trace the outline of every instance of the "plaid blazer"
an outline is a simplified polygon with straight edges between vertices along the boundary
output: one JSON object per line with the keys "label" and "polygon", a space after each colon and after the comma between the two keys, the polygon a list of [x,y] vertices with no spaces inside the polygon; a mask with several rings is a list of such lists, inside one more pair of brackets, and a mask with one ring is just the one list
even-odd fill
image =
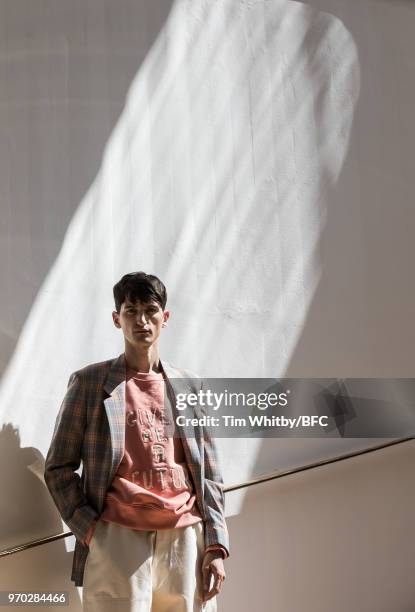
{"label": "plaid blazer", "polygon": [[[102,513],[105,495],[123,458],[125,441],[125,384],[126,380],[125,357],[123,352],[117,358],[89,365],[72,373],[69,379],[68,388],[57,416],[51,444],[46,457],[44,477],[46,484],[63,520],[69,527],[76,538],[71,577],[76,586],[82,586],[85,562],[90,548],[83,543],[91,524]],[[205,546],[220,544],[229,552],[229,537],[224,515],[224,501],[223,482],[219,467],[214,440],[206,428],[198,426],[177,427],[182,443],[189,471],[193,481],[197,503],[204,522]],[[174,419],[178,414],[174,397],[180,392],[198,392],[203,384],[202,379],[187,371],[160,360],[162,368],[167,377]],[[195,414],[187,416],[200,416],[204,413],[201,407],[194,407]],[[82,463],[81,476],[76,472]]]}

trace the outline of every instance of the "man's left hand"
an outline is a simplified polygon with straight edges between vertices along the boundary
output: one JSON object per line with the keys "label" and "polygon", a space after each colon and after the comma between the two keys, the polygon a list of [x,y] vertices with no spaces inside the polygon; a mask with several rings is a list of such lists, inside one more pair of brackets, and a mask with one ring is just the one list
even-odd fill
{"label": "man's left hand", "polygon": [[[202,564],[203,588],[203,602],[207,601],[216,595],[221,592],[222,584],[226,577],[222,555],[220,551],[208,551],[204,556]],[[211,589],[209,590],[212,574],[213,576],[213,584]]]}

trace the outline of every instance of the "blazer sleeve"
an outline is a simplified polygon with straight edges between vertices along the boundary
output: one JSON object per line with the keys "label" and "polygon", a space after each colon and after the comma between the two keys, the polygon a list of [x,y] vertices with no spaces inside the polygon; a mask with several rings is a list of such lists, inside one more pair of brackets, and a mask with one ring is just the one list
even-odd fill
{"label": "blazer sleeve", "polygon": [[83,491],[80,477],[75,471],[79,468],[81,461],[81,452],[86,424],[86,414],[85,387],[79,372],[74,372],[69,379],[67,391],[64,398],[57,416],[51,443],[46,457],[44,477],[48,489],[63,520],[71,530],[77,539],[84,543],[87,534],[94,520],[98,517],[98,513],[89,503]]}
{"label": "blazer sleeve", "polygon": [[[204,467],[204,496],[206,520],[205,521],[205,548],[215,545],[219,545],[226,549],[227,556],[229,556],[229,536],[225,518],[225,501],[224,486],[215,440],[209,427],[203,427]],[[205,410],[201,410],[202,414],[206,414]],[[201,387],[203,390],[203,381]]]}

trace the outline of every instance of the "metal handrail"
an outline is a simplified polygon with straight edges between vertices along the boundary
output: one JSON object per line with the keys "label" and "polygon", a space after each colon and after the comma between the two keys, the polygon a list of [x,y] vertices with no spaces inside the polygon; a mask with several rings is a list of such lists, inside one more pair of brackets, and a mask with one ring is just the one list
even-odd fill
{"label": "metal handrail", "polygon": [[[237,490],[266,482],[291,475],[297,473],[302,472],[322,466],[345,460],[372,452],[409,441],[414,440],[415,437],[410,437],[402,438],[374,446],[367,449],[355,451],[315,462],[306,465],[283,470],[278,470],[265,475],[262,475],[250,480],[224,487],[225,493]],[[55,541],[73,535],[72,531],[67,531],[51,536],[34,540],[6,550],[0,551],[0,557],[6,556]]]}

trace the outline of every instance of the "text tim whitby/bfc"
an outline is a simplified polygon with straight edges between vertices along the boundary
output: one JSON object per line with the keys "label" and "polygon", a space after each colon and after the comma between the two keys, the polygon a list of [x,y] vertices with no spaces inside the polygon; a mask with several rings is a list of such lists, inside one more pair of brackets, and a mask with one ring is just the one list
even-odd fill
{"label": "text tim whitby/bfc", "polygon": [[283,415],[276,415],[268,416],[263,414],[261,415],[249,415],[246,417],[236,417],[233,415],[221,415],[217,417],[210,415],[204,415],[200,417],[187,417],[183,415],[176,416],[176,423],[180,426],[194,426],[217,427],[223,426],[228,427],[246,427],[248,426],[261,428],[266,427],[273,427],[290,429],[299,428],[324,427],[328,426],[329,417],[325,415],[300,415],[294,418],[287,417]]}

